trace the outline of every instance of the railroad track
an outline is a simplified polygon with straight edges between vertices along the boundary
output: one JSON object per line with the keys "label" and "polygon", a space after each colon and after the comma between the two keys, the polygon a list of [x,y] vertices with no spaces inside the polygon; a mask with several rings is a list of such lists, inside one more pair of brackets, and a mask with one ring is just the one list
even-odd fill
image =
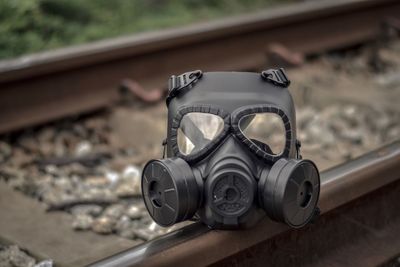
{"label": "railroad track", "polygon": [[332,1],[327,0],[307,2],[270,10],[255,14],[224,19],[223,20],[153,33],[148,33],[43,53],[0,62],[0,134],[67,116],[90,111],[109,105],[118,98],[118,87],[122,79],[128,78],[134,79],[147,88],[163,87],[168,76],[192,69],[213,70],[242,70],[259,69],[265,67],[268,46],[273,43],[279,43],[290,50],[306,54],[311,54],[353,45],[372,40],[379,35],[381,24],[386,18],[400,18],[400,2],[395,0],[348,0]]}
{"label": "railroad track", "polygon": [[15,191],[0,181],[0,241],[18,245],[27,250],[38,259],[53,259],[57,266],[84,266],[89,265],[95,267],[132,266],[200,266],[210,265],[221,266],[243,265],[252,266],[377,266],[399,254],[400,240],[400,220],[398,196],[400,192],[400,140],[353,160],[322,172],[321,177],[321,192],[319,205],[323,214],[315,223],[300,230],[289,229],[286,225],[273,222],[266,218],[253,228],[245,230],[231,231],[212,230],[199,223],[194,223],[169,234],[145,243],[139,244],[134,240],[129,240],[114,236],[101,236],[91,232],[76,232],[71,227],[71,215],[61,212],[46,213],[45,206]]}
{"label": "railroad track", "polygon": [[[130,78],[149,88],[162,87],[167,76],[191,69],[216,70],[249,70],[262,68],[267,64],[266,57],[268,44],[278,43],[292,51],[308,54],[312,54],[354,45],[372,40],[380,34],[380,24],[385,18],[400,18],[400,1],[382,0],[342,1],[307,2],[251,15],[154,33],[150,33],[29,56],[9,61],[0,62],[0,134],[6,133],[71,115],[80,114],[110,105],[118,99],[118,86],[122,79]],[[398,195],[400,191],[400,142],[396,142],[359,158],[323,172],[320,205],[323,214],[315,224],[301,230],[291,230],[266,218],[254,228],[242,231],[212,231],[201,224],[195,223],[157,239],[138,245],[133,241],[110,236],[99,236],[91,232],[77,233],[70,228],[71,220],[66,214],[57,213],[47,214],[44,208],[27,197],[18,196],[7,186],[0,184],[0,209],[10,217],[0,219],[0,226],[12,230],[5,236],[1,233],[0,238],[21,245],[39,259],[53,258],[58,266],[78,266],[90,264],[94,266],[193,266],[214,265],[223,266],[240,265],[263,266],[268,265],[368,266],[381,264],[400,252],[400,220]],[[66,253],[60,248],[72,248]],[[32,224],[41,226],[32,230]],[[22,213],[17,201],[21,201]],[[41,225],[35,220],[44,220]],[[60,230],[64,237],[60,240]],[[33,212],[38,216],[29,216]],[[91,249],[94,243],[97,249]]]}
{"label": "railroad track", "polygon": [[193,224],[175,232],[104,259],[90,266],[95,267],[160,266],[204,266],[208,265],[223,266],[344,266],[378,266],[400,253],[400,204],[398,197],[400,190],[400,142],[395,142],[351,161],[325,171],[321,175],[321,184],[320,207],[323,214],[316,223],[300,230],[289,229],[284,225],[273,222],[266,218],[255,227],[247,230],[233,231],[221,231],[211,230],[198,223]]}

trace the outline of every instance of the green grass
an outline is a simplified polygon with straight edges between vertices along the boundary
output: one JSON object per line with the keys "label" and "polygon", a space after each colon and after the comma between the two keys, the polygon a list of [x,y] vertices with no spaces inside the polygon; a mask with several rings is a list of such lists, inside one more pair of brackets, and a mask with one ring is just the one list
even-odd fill
{"label": "green grass", "polygon": [[198,21],[204,21],[230,15],[257,10],[284,2],[290,2],[294,0],[169,0],[0,0],[0,59],[15,57],[28,53],[88,42],[127,34],[184,25]]}

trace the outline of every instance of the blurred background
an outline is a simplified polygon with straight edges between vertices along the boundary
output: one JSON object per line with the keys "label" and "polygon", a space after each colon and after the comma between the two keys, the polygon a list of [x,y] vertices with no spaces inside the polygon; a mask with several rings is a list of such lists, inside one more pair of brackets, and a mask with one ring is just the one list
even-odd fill
{"label": "blurred background", "polygon": [[295,0],[257,0],[253,1],[245,0],[221,1],[213,0],[199,1],[195,0],[183,1],[178,0],[174,1],[151,0],[147,1],[136,0],[130,1],[121,0],[113,1],[92,0],[86,1],[74,0],[70,1],[64,0],[57,1],[51,0],[29,0],[13,1],[1,0],[0,5],[0,16],[1,20],[0,59],[10,58],[30,53],[79,44],[135,33],[180,26],[190,23],[205,21],[252,11],[294,1]]}
{"label": "blurred background", "polygon": [[165,103],[168,77],[197,69],[208,71],[258,71],[284,66],[291,81],[290,89],[296,103],[298,137],[302,143],[302,157],[314,160],[322,172],[399,139],[400,135],[400,3],[395,1],[363,0],[359,1],[241,0],[167,0],[114,0],[0,0],[0,266],[82,266],[164,235],[190,223],[186,222],[169,228],[163,228],[154,223],[147,213],[141,198],[140,182],[143,165],[150,159],[162,157],[162,142],[165,138],[167,109]]}

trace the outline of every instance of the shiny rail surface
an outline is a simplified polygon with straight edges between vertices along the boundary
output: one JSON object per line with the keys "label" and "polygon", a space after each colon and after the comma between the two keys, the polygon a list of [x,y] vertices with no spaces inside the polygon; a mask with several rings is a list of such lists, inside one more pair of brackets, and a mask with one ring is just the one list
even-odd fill
{"label": "shiny rail surface", "polygon": [[[377,265],[399,253],[397,245],[400,245],[400,234],[399,223],[390,224],[391,220],[400,219],[398,215],[399,201],[395,201],[400,191],[400,140],[353,160],[323,172],[319,205],[323,214],[316,224],[301,230],[291,230],[287,226],[273,222],[266,218],[255,227],[247,230],[229,231],[211,230],[198,223],[193,224],[170,234],[120,253],[93,264],[92,267],[161,266],[203,266],[217,263],[223,266],[228,266],[245,262],[252,256],[257,258],[251,265],[265,266],[266,262],[286,265],[292,263],[302,264],[306,263],[312,266],[323,266],[328,263],[333,266],[337,265],[356,266]],[[311,265],[310,260],[319,253],[323,256],[317,262]],[[298,258],[296,262],[290,260],[289,254],[297,254]],[[360,245],[356,246],[360,236],[366,240],[360,238]],[[388,238],[393,246],[387,245]],[[333,250],[326,244],[332,244]],[[342,252],[338,247],[346,248]],[[357,235],[354,239],[346,238]],[[288,246],[292,250],[285,250]],[[260,263],[264,258],[265,262]]]}
{"label": "shiny rail surface", "polygon": [[267,51],[269,45],[278,43],[292,51],[308,54],[321,52],[361,43],[375,38],[379,35],[381,24],[386,18],[400,18],[400,2],[396,0],[341,0],[335,1],[326,0],[322,1],[311,1],[268,10],[256,14],[234,17],[180,28],[143,34],[37,54],[0,62],[0,134],[67,116],[90,111],[106,106],[118,99],[118,87],[122,79],[131,78],[148,88],[163,87],[169,75],[185,72],[190,69],[215,70],[249,70],[266,68]]}

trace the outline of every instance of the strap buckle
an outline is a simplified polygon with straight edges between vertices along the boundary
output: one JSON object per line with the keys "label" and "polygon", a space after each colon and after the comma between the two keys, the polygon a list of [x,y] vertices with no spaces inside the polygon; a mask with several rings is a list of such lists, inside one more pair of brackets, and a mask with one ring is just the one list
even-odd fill
{"label": "strap buckle", "polygon": [[290,85],[290,81],[285,72],[283,68],[278,68],[280,69],[271,69],[263,71],[262,70],[261,76],[268,81],[274,84],[275,85],[283,87],[287,87]]}
{"label": "strap buckle", "polygon": [[302,156],[300,152],[301,144],[300,140],[296,139],[295,148],[296,146],[296,155],[297,159],[302,159]]}
{"label": "strap buckle", "polygon": [[196,81],[201,78],[202,74],[202,70],[197,70],[195,71],[187,72],[177,76],[173,75],[170,77],[168,85],[169,91],[166,100],[167,107],[169,103],[172,99],[174,96],[178,95],[179,91],[185,88],[191,88]]}

